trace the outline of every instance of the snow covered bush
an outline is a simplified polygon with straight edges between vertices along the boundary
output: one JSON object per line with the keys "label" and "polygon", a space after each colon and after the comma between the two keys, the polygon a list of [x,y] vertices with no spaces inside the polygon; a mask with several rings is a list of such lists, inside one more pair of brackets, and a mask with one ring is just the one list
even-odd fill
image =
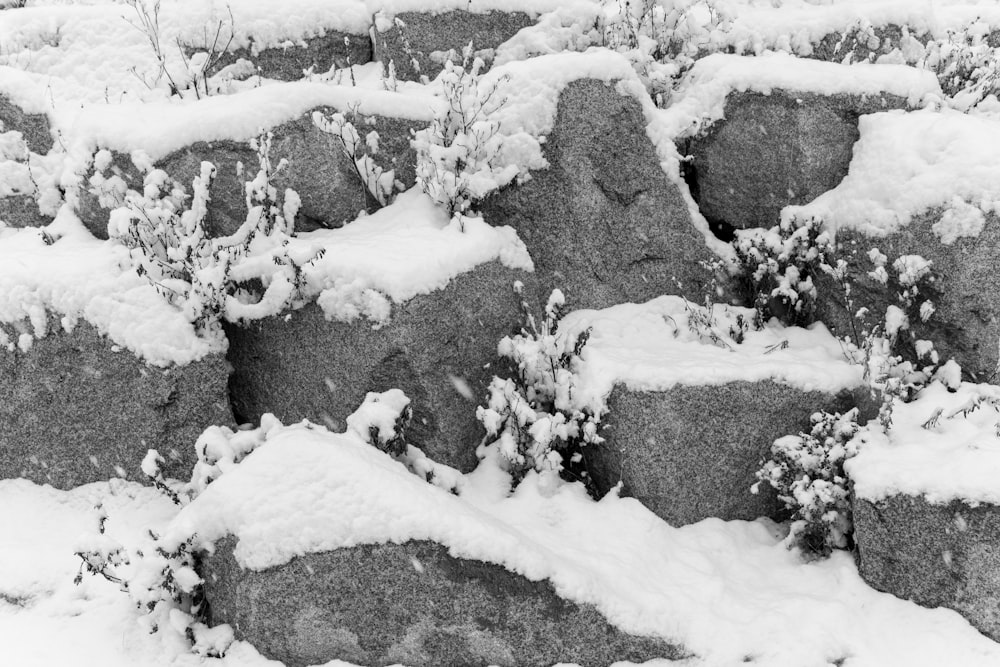
{"label": "snow covered bush", "polygon": [[771,229],[751,229],[739,231],[733,242],[738,269],[739,289],[746,301],[754,307],[760,324],[774,317],[787,325],[804,325],[812,322],[816,297],[816,289],[813,279],[827,259],[832,249],[829,233],[821,230],[821,222],[815,218],[806,220],[786,219]]}
{"label": "snow covered bush", "polygon": [[[208,238],[204,224],[215,167],[209,162],[202,162],[200,175],[193,179],[190,203],[184,190],[162,170],[152,168],[145,174],[143,192],[127,191],[122,195],[122,203],[110,213],[109,236],[119,240],[130,249],[136,272],[143,276],[171,303],[179,307],[200,332],[218,328],[222,319],[237,322],[273,315],[302,298],[304,284],[303,267],[318,258],[321,252],[299,257],[289,252],[288,245],[300,199],[295,192],[287,189],[281,199],[271,181],[287,164],[282,160],[275,168],[270,159],[271,133],[265,133],[250,143],[258,155],[259,167],[255,178],[244,185],[248,215],[236,233],[226,237]],[[95,163],[109,163],[106,157],[99,155]],[[255,281],[261,282],[262,290],[250,287]]]}
{"label": "snow covered bush", "polygon": [[[335,138],[342,152],[350,161],[363,186],[366,202],[377,207],[382,207],[392,203],[396,190],[403,188],[395,179],[394,170],[384,170],[375,161],[379,148],[379,134],[373,130],[362,137],[354,123],[346,118],[344,114],[338,112],[325,116],[319,111],[313,113],[312,119],[317,128]],[[352,116],[356,122],[359,117],[356,111]]]}
{"label": "snow covered bush", "polygon": [[592,413],[574,408],[573,397],[576,380],[574,371],[589,336],[589,329],[572,340],[560,334],[558,327],[564,307],[564,295],[556,289],[549,298],[542,323],[538,327],[526,303],[522,301],[527,324],[520,334],[502,339],[498,346],[498,353],[512,362],[513,378],[494,377],[490,384],[487,406],[477,407],[477,417],[497,446],[500,454],[517,482],[529,470],[567,475],[588,481],[581,465],[586,445],[603,441],[598,434],[599,419]]}
{"label": "snow covered bush", "polygon": [[462,65],[456,64],[453,59],[447,60],[438,79],[446,105],[443,111],[436,113],[429,128],[414,133],[412,145],[416,153],[416,179],[422,190],[460,222],[464,217],[473,215],[475,203],[496,187],[496,183],[509,181],[516,166],[500,167],[498,159],[502,142],[499,123],[493,116],[506,102],[497,92],[502,78],[487,82],[482,74],[485,64],[481,57],[473,57],[473,47],[471,43],[464,49]]}
{"label": "snow covered bush", "polygon": [[858,453],[854,436],[859,432],[858,409],[854,408],[845,414],[820,412],[811,415],[812,429],[807,433],[782,437],[775,441],[771,448],[772,456],[756,474],[759,481],[751,488],[754,493],[758,493],[760,484],[765,483],[776,489],[779,498],[793,514],[788,543],[790,547],[798,547],[808,556],[827,557],[833,549],[846,549],[852,546],[852,521],[847,479],[844,472],[844,462]]}
{"label": "snow covered bush", "polygon": [[413,415],[409,398],[400,389],[392,389],[385,392],[368,392],[361,406],[346,419],[348,430],[354,432],[360,439],[389,454],[398,456],[404,454],[407,448],[405,432]]}

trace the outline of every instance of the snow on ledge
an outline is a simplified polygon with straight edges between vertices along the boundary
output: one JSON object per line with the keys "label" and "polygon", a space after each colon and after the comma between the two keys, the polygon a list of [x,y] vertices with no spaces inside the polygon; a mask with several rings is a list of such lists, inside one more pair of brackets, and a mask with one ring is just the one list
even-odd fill
{"label": "snow on ledge", "polygon": [[942,384],[934,383],[925,389],[915,401],[905,404],[897,402],[893,412],[893,423],[887,435],[875,421],[871,423],[858,455],[844,464],[857,496],[870,501],[879,501],[895,495],[923,496],[927,502],[941,505],[957,499],[972,505],[980,503],[1000,504],[1000,436],[998,432],[1000,412],[988,401],[969,411],[979,400],[986,399],[1000,403],[1000,387],[993,385],[964,383],[953,393]]}
{"label": "snow on ledge", "polygon": [[455,10],[481,14],[495,11],[508,13],[519,12],[525,13],[532,17],[561,9],[567,6],[588,6],[594,3],[590,0],[364,0],[370,14],[380,11],[390,15],[406,12],[415,12],[431,14],[438,14]]}
{"label": "snow on ledge", "polygon": [[862,116],[859,121],[860,139],[855,145],[848,174],[838,186],[805,205],[785,207],[782,217],[817,218],[830,230],[855,229],[871,236],[884,236],[898,231],[910,223],[914,216],[936,207],[948,208],[942,220],[934,224],[933,230],[943,244],[951,244],[960,237],[977,237],[985,223],[984,214],[1000,210],[1000,166],[996,157],[1000,152],[1000,122],[986,117],[971,116],[952,110],[935,111],[927,109],[916,112],[895,111]]}
{"label": "snow on ledge", "polygon": [[688,310],[703,312],[702,308],[676,296],[663,296],[643,304],[624,304],[601,310],[580,310],[568,314],[559,325],[566,343],[575,341],[577,334],[591,327],[591,335],[583,351],[574,403],[600,412],[615,385],[621,384],[633,391],[665,391],[679,385],[719,385],[737,381],[755,382],[769,380],[808,391],[835,392],[860,386],[863,380],[861,368],[845,360],[840,343],[821,323],[807,328],[782,326],[773,321],[760,330],[746,332],[744,343],[736,344],[728,335],[739,316],[750,322],[754,316],[751,309],[718,305],[714,306],[715,333],[726,342],[717,345],[690,328]]}
{"label": "snow on ledge", "polygon": [[116,243],[98,241],[85,231],[68,207],[63,206],[51,228],[75,228],[79,231],[67,234],[51,245],[46,244],[39,228],[11,229],[0,226],[0,323],[19,334],[18,340],[0,338],[0,355],[17,345],[27,352],[33,339],[47,336],[51,314],[61,318],[62,327],[70,332],[80,318],[93,325],[102,334],[153,366],[185,365],[213,353],[224,353],[228,343],[220,331],[208,338],[200,337],[179,310],[166,302],[147,281],[130,268],[127,248]]}
{"label": "snow on ledge", "polygon": [[326,106],[345,111],[350,110],[366,115],[376,115],[428,123],[441,102],[429,95],[400,93],[303,81],[273,84],[227,96],[213,96],[200,100],[88,106],[75,115],[68,133],[82,144],[82,151],[92,153],[96,147],[127,153],[142,149],[155,161],[196,142],[225,140],[246,141],[257,135],[262,128],[267,129],[298,118],[312,109]]}
{"label": "snow on ledge", "polygon": [[660,112],[659,130],[672,137],[691,136],[724,117],[725,100],[730,93],[750,91],[767,94],[776,89],[829,96],[836,95],[870,95],[889,94],[904,98],[913,108],[942,95],[939,83],[932,72],[902,65],[860,63],[848,65],[796,57],[785,53],[766,53],[760,56],[745,56],[725,54],[714,54],[698,60],[682,83],[670,106]]}

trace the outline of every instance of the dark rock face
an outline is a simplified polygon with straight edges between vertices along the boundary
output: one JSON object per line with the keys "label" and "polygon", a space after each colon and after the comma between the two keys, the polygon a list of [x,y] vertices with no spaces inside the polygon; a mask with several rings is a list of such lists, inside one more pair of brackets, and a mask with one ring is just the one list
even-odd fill
{"label": "dark rock face", "polygon": [[[356,218],[360,211],[378,209],[378,204],[365,188],[351,161],[345,156],[338,141],[314,126],[310,113],[274,128],[270,157],[274,168],[284,158],[289,166],[272,180],[280,193],[289,187],[297,192],[302,202],[296,221],[298,231],[337,227]],[[250,148],[249,142],[224,141],[198,142],[163,158],[156,165],[190,190],[192,179],[199,175],[201,161],[211,161],[217,169],[205,222],[209,236],[225,236],[234,233],[246,218],[244,182],[254,177],[259,167],[256,152]],[[373,130],[379,133],[379,151],[373,159],[385,169],[395,169],[395,178],[409,188],[415,181],[415,155],[409,146],[410,128],[419,129],[414,122],[400,119],[358,115],[352,121],[362,137]],[[84,223],[96,237],[106,239],[108,213],[89,192],[81,192],[79,214]],[[142,176],[127,156],[115,155],[114,166],[131,189],[140,189]],[[239,162],[245,167],[242,177],[236,170]],[[331,113],[331,109],[320,108],[316,111]]]}
{"label": "dark rock face", "polygon": [[50,124],[46,115],[25,113],[21,108],[0,95],[0,123],[5,131],[18,131],[22,133],[25,143],[31,152],[39,154],[47,154],[54,144],[51,132]]}
{"label": "dark rock face", "polygon": [[938,505],[929,503],[925,498],[897,495],[876,502],[854,497],[853,511],[860,575],[873,587],[927,607],[947,607],[960,613],[981,632],[996,641],[1000,641],[1000,507],[984,503],[974,507],[959,501]]}
{"label": "dark rock face", "polygon": [[728,95],[725,108],[725,120],[715,123],[704,135],[690,140],[685,150],[694,158],[687,174],[692,193],[708,221],[740,228],[769,227],[779,223],[781,209],[788,205],[806,203],[838,185],[847,173],[854,146],[860,135],[857,125],[858,115],[907,107],[906,100],[890,95],[871,97],[844,95],[825,96],[812,93],[776,90],[769,95],[753,92],[738,92]]}
{"label": "dark rock face", "polygon": [[[882,26],[872,26],[866,30],[856,28],[844,34],[839,32],[829,33],[813,46],[811,57],[830,62],[842,62],[850,55],[850,62],[872,62],[881,56],[886,55],[902,46],[904,39],[904,27],[894,24],[889,24]],[[913,29],[907,29],[907,35],[925,45],[931,38],[930,33],[913,34]]]}
{"label": "dark rock face", "polygon": [[14,195],[0,198],[0,220],[9,226],[21,228],[26,227],[37,227],[44,226],[51,222],[52,218],[41,213],[33,195]]}
{"label": "dark rock face", "polygon": [[[288,81],[294,81],[303,78],[303,71],[313,67],[316,74],[325,73],[335,67],[344,68],[349,66],[365,64],[372,61],[372,44],[369,35],[355,35],[329,30],[325,35],[304,40],[304,44],[297,43],[286,48],[281,47],[262,49],[254,56],[250,49],[238,49],[222,54],[215,71],[242,59],[252,62],[263,77]],[[191,52],[199,50],[190,46],[185,49]]]}
{"label": "dark rock face", "polygon": [[[364,318],[348,323],[327,321],[317,305],[241,327],[226,327],[230,343],[228,358],[236,369],[231,382],[235,413],[242,419],[256,421],[265,412],[273,413],[286,424],[306,418],[321,423],[332,419],[335,431],[343,429],[343,420],[360,405],[367,392],[400,388],[412,400],[413,418],[406,437],[435,460],[469,471],[477,464],[475,449],[485,432],[475,417],[475,407],[482,401],[493,374],[497,343],[503,336],[519,331],[523,318],[511,286],[516,279],[528,282],[526,275],[492,261],[454,279],[446,288],[415,298],[393,309],[392,320],[377,330]],[[472,395],[465,398],[456,386],[456,378],[466,383]]]}
{"label": "dark rock face", "polygon": [[768,381],[751,383],[736,382],[715,386],[678,386],[662,392],[636,392],[617,385],[608,400],[608,411],[601,433],[606,442],[587,446],[584,453],[589,471],[602,495],[622,480],[623,494],[634,497],[673,526],[686,525],[710,517],[748,520],[763,516],[778,517],[780,510],[775,491],[764,483],[758,496],[749,492],[757,471],[769,454],[774,439],[809,429],[811,414],[822,409],[844,411],[854,404],[849,392],[834,396],[822,392],[806,391]]}
{"label": "dark rock face", "polygon": [[127,351],[113,352],[112,343],[83,321],[70,333],[58,331],[35,341],[30,352],[0,352],[0,478],[22,477],[64,489],[117,476],[119,468],[131,479],[145,479],[139,467],[149,448],[156,449],[167,460],[163,470],[168,477],[187,478],[195,459],[194,441],[208,425],[233,423],[225,389],[230,367],[220,355],[168,370],[148,366]]}
{"label": "dark rock face", "polygon": [[910,326],[917,338],[933,341],[943,361],[953,356],[967,375],[980,382],[994,378],[999,361],[997,342],[1000,338],[1000,301],[995,297],[1000,291],[1000,274],[997,270],[997,250],[1000,246],[1000,219],[993,213],[987,214],[984,228],[977,238],[958,238],[952,245],[943,245],[931,228],[942,216],[943,210],[934,210],[916,217],[898,233],[882,238],[867,237],[859,232],[843,230],[837,234],[838,255],[848,261],[853,307],[850,311],[846,308],[843,290],[824,274],[817,278],[817,317],[840,334],[851,333],[851,315],[862,306],[869,307],[874,319],[883,318],[888,305],[897,303],[896,295],[903,290],[893,278],[884,286],[866,275],[875,267],[866,255],[871,248],[877,248],[888,257],[888,265],[902,255],[919,255],[932,262],[930,282],[922,282],[919,302],[929,298],[936,310],[927,322],[922,322],[917,312],[910,313]]}
{"label": "dark rock face", "polygon": [[374,59],[382,62],[386,67],[392,61],[397,79],[417,81],[423,74],[432,79],[443,69],[443,58],[431,55],[437,52],[441,55],[453,49],[461,56],[462,50],[472,42],[475,51],[492,50],[512,37],[522,29],[535,23],[534,19],[522,12],[499,12],[475,13],[455,10],[437,14],[414,12],[403,12],[395,15],[392,27],[385,31],[375,30]]}
{"label": "dark rock face", "polygon": [[497,565],[450,557],[446,548],[431,542],[359,546],[299,557],[286,564],[258,572],[241,570],[232,554],[236,539],[229,537],[217,544],[215,553],[204,561],[203,574],[212,623],[230,623],[238,637],[249,641],[265,655],[293,667],[325,663],[335,658],[374,667],[402,663],[413,667],[540,666],[569,662],[586,667],[602,667],[621,660],[641,662],[655,658],[678,659],[683,650],[659,639],[630,636],[612,627],[596,609],[562,600],[547,581],[532,582]]}
{"label": "dark rock face", "polygon": [[712,274],[698,262],[714,258],[700,232],[693,226],[688,208],[677,186],[665,176],[652,143],[647,138],[642,110],[635,100],[596,80],[572,82],[561,94],[554,129],[544,144],[548,169],[533,172],[531,180],[520,186],[506,188],[483,203],[484,218],[492,224],[513,226],[530,251],[542,290],[563,289],[572,308],[602,308],[624,302],[643,302],[666,293],[681,293],[700,303]]}

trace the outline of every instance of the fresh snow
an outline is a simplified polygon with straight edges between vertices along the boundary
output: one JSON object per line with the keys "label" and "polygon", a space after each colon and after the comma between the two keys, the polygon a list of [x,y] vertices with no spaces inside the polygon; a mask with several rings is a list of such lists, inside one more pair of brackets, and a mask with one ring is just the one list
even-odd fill
{"label": "fresh snow", "polygon": [[[929,610],[871,589],[860,580],[851,555],[839,551],[826,561],[807,563],[784,546],[782,528],[765,520],[753,522],[709,520],[677,529],[666,524],[634,500],[611,495],[593,502],[578,484],[558,484],[532,473],[513,493],[491,450],[477,471],[463,477],[459,497],[422,481],[400,464],[350,434],[335,434],[305,423],[286,427],[268,419],[262,445],[179,512],[150,490],[120,481],[62,492],[16,480],[0,482],[0,534],[31,537],[0,542],[0,559],[12,565],[0,570],[0,625],[5,631],[5,656],[18,665],[247,665],[270,665],[247,645],[238,641],[225,660],[199,660],[186,653],[170,628],[146,636],[117,586],[87,576],[78,590],[70,583],[78,565],[71,552],[81,543],[80,533],[96,530],[95,504],[103,497],[109,535],[123,544],[136,544],[145,527],[178,540],[194,529],[206,540],[232,532],[239,538],[235,556],[247,567],[262,567],[332,546],[431,538],[445,545],[452,555],[502,564],[534,580],[546,578],[568,599],[594,605],[618,627],[678,641],[699,657],[680,663],[689,667],[731,667],[749,658],[756,666],[821,667],[841,659],[859,667],[962,665],[984,667],[1000,661],[1000,647],[977,633],[957,613],[942,609]],[[39,642],[39,636],[54,632],[77,638],[87,655],[66,642]]]}
{"label": "fresh snow", "polygon": [[946,208],[946,215],[931,228],[943,244],[951,244],[960,238],[978,236],[985,223],[984,215],[1000,208],[1000,168],[995,157],[1000,151],[1000,123],[990,118],[968,115],[952,110],[911,112],[894,111],[863,116],[859,119],[860,139],[855,145],[848,174],[838,186],[804,205],[786,207],[781,215],[820,219],[828,229],[856,229],[873,236],[883,236],[900,230],[910,223],[914,216],[935,208]]}
{"label": "fresh snow", "polygon": [[973,505],[981,503],[1000,504],[1000,415],[1000,386],[964,383],[952,392],[943,383],[934,383],[922,391],[918,399],[910,403],[897,403],[893,412],[893,424],[887,433],[873,421],[864,435],[859,454],[844,465],[854,484],[854,491],[859,497],[876,501],[895,495],[924,496],[928,502],[939,504],[960,500]]}
{"label": "fresh snow", "polygon": [[663,391],[678,385],[717,385],[737,381],[754,382],[770,380],[806,391],[821,391],[832,393],[862,385],[861,367],[846,362],[841,344],[820,322],[808,328],[784,327],[773,321],[759,330],[748,330],[742,343],[736,344],[731,333],[740,317],[747,325],[755,319],[753,309],[717,305],[712,308],[712,326],[698,326],[697,320],[709,317],[703,307],[676,296],[663,296],[644,304],[623,304],[600,310],[580,310],[567,314],[558,328],[565,345],[571,346],[581,332],[590,329],[590,336],[582,352],[582,362],[577,365],[574,404],[600,412],[616,383],[635,391]]}

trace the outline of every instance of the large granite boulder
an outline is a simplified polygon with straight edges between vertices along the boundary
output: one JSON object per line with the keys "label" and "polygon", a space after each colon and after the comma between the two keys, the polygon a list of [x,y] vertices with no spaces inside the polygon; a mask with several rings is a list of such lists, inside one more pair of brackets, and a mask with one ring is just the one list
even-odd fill
{"label": "large granite boulder", "polygon": [[548,581],[533,582],[498,565],[449,556],[448,549],[433,542],[415,541],[402,544],[369,544],[297,557],[285,564],[260,571],[242,570],[233,555],[234,538],[219,541],[213,554],[205,559],[202,572],[212,623],[230,623],[237,636],[254,644],[263,654],[293,667],[324,663],[334,658],[366,665],[406,664],[413,667],[544,666],[569,662],[586,667],[602,667],[621,660],[641,662],[655,658],[682,658],[682,650],[659,639],[629,636],[609,624],[595,608],[561,599]]}
{"label": "large granite boulder", "polygon": [[529,274],[509,269],[494,261],[454,278],[446,287],[394,307],[389,323],[379,327],[363,317],[351,322],[328,321],[317,304],[241,327],[226,327],[230,343],[228,357],[235,369],[231,382],[234,411],[240,420],[255,421],[269,411],[285,422],[307,419],[339,428],[370,391],[403,390],[412,401],[413,419],[406,436],[435,460],[469,471],[478,463],[474,452],[484,433],[475,416],[475,406],[482,400],[494,372],[497,341],[520,328],[523,318],[512,284],[517,280],[528,282]]}
{"label": "large granite boulder", "polygon": [[492,11],[484,13],[455,10],[438,13],[426,12],[402,12],[390,17],[383,15],[376,17],[374,32],[374,59],[382,62],[386,68],[391,61],[397,78],[417,81],[423,74],[433,79],[441,70],[449,51],[454,50],[459,54],[471,43],[476,51],[485,51],[487,55],[522,29],[534,24],[535,20],[525,12]]}
{"label": "large granite boulder", "polygon": [[117,476],[145,479],[139,467],[148,450],[156,448],[165,459],[164,474],[186,479],[194,462],[194,442],[207,425],[232,423],[227,393],[228,365],[221,355],[210,356],[182,367],[160,368],[149,366],[128,351],[119,349],[87,323],[79,322],[70,334],[59,329],[34,342],[28,352],[0,350],[0,478],[22,477],[64,489]]}
{"label": "large granite boulder", "polygon": [[838,185],[848,172],[853,146],[859,137],[858,120],[859,115],[890,109],[908,108],[907,99],[888,94],[866,96],[844,94],[826,95],[810,92],[776,89],[767,94],[750,90],[730,93],[725,102],[724,121],[715,122],[706,132],[686,142],[686,151],[693,158],[686,172],[691,191],[703,214],[713,225],[739,228],[770,227],[778,223],[781,209],[788,205],[805,203]]}
{"label": "large granite boulder", "polygon": [[[996,254],[1000,244],[1000,218],[994,213],[986,213],[984,227],[977,237],[959,237],[946,246],[933,229],[948,211],[942,207],[914,216],[904,229],[887,236],[869,236],[858,230],[838,231],[836,256],[848,261],[847,282],[852,285],[852,307],[848,310],[843,289],[830,277],[824,274],[817,277],[817,317],[839,333],[848,334],[853,330],[851,320],[859,308],[867,307],[876,321],[883,317],[889,305],[898,305],[897,295],[909,286],[900,285],[898,271],[888,270],[889,279],[884,285],[868,274],[875,268],[867,254],[873,247],[887,255],[887,269],[901,256],[918,255],[931,262],[929,275],[919,282],[920,295],[910,313],[910,328],[915,338],[932,341],[942,360],[954,357],[968,377],[983,381],[994,377],[999,362],[997,342],[1000,338],[1000,304],[996,297],[1000,290],[1000,275],[997,271]],[[933,314],[924,322],[919,315],[919,305],[929,299],[935,308]],[[915,353],[904,334],[900,351],[912,359]]]}
{"label": "large granite boulder", "polygon": [[51,217],[42,214],[34,195],[28,194],[17,194],[5,197],[0,197],[0,221],[11,227],[32,227],[43,226],[52,221]]}
{"label": "large granite boulder", "polygon": [[810,429],[810,415],[821,410],[845,412],[856,404],[851,392],[836,394],[801,389],[767,380],[758,382],[734,382],[713,386],[678,386],[659,392],[632,391],[619,384],[608,398],[608,413],[601,433],[604,443],[587,446],[586,461],[592,477],[602,495],[621,481],[623,494],[634,497],[673,526],[686,525],[712,516],[726,520],[750,520],[762,516],[779,517],[780,507],[774,489],[761,485],[758,495],[750,492],[757,479],[755,473],[771,455],[770,448],[776,438]]}
{"label": "large granite boulder", "polygon": [[978,630],[996,641],[1000,641],[1000,506],[989,503],[972,503],[955,500],[945,503],[933,504],[925,497],[899,494],[875,501],[857,497],[853,498],[853,514],[860,575],[874,588],[910,600],[927,607],[947,607],[960,613]]}
{"label": "large granite boulder", "polygon": [[0,131],[17,131],[21,133],[28,148],[32,153],[43,154],[48,153],[54,143],[48,118],[45,114],[29,113],[3,95],[0,95]]}
{"label": "large granite boulder", "polygon": [[[346,157],[337,139],[315,127],[311,112],[271,129],[274,134],[270,156],[275,167],[281,159],[288,160],[288,166],[272,180],[281,193],[286,187],[295,190],[302,200],[296,220],[296,228],[301,231],[337,227],[357,217],[359,212],[376,210],[379,204],[366,189],[351,160]],[[206,226],[210,236],[224,236],[235,232],[246,218],[244,182],[253,178],[258,168],[258,158],[247,142],[223,141],[198,142],[168,155],[154,164],[189,189],[193,178],[199,175],[201,162],[210,160],[216,167],[216,176],[212,186]],[[410,129],[419,129],[419,124],[408,120],[359,114],[352,120],[362,137],[373,130],[379,133],[378,152],[373,158],[383,169],[395,169],[395,178],[409,188],[415,181],[415,156],[409,145]],[[86,226],[97,238],[107,238],[108,213],[95,195],[85,190],[81,192],[78,213]],[[133,190],[142,186],[142,174],[127,156],[116,153],[109,171],[119,176]],[[238,174],[237,163],[243,163],[244,174]],[[319,107],[318,112],[331,113],[332,109]]]}
{"label": "large granite boulder", "polygon": [[513,226],[529,250],[542,288],[560,287],[574,308],[599,308],[623,302],[643,302],[662,294],[681,292],[700,302],[707,292],[712,273],[700,263],[714,258],[702,233],[694,227],[687,205],[677,185],[665,175],[654,147],[647,135],[644,114],[638,101],[599,81],[586,79],[569,83],[560,94],[554,127],[544,142],[544,156],[550,167],[533,173],[527,184],[506,187],[483,202],[484,217],[492,224]]}

